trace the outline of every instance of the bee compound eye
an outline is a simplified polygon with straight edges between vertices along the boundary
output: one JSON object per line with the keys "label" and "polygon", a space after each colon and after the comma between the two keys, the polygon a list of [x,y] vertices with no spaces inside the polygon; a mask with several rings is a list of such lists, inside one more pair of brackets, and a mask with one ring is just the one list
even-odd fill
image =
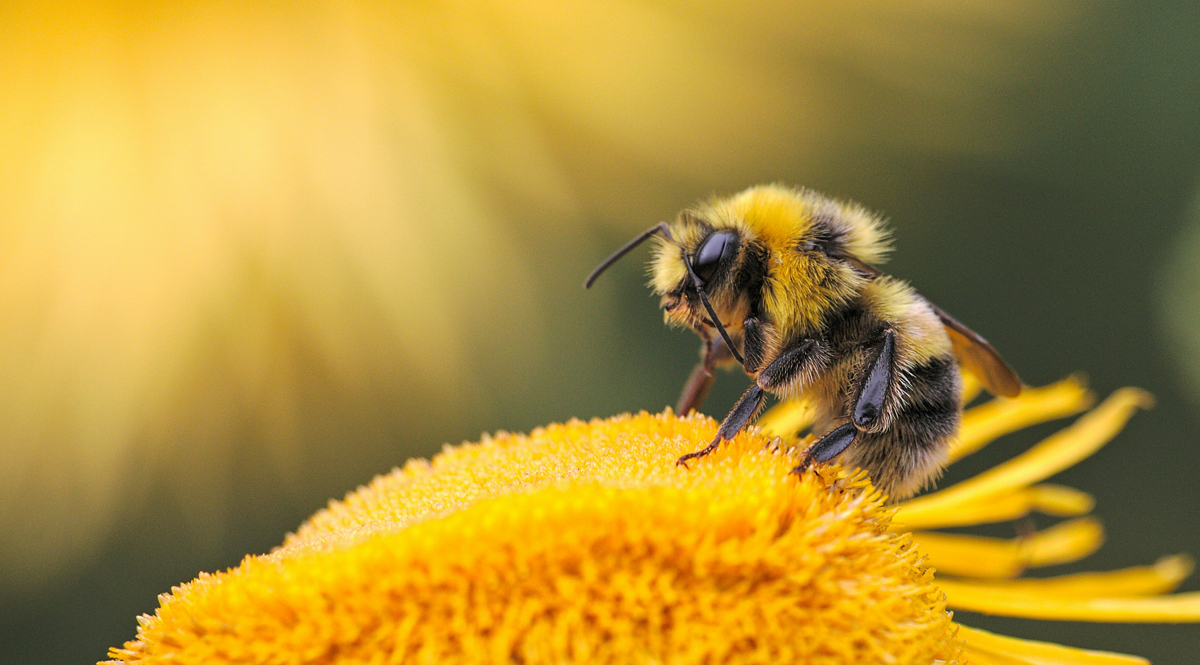
{"label": "bee compound eye", "polygon": [[737,234],[726,231],[711,234],[701,242],[695,253],[692,263],[693,270],[702,282],[708,283],[715,273],[720,263],[731,259],[736,251],[737,243]]}

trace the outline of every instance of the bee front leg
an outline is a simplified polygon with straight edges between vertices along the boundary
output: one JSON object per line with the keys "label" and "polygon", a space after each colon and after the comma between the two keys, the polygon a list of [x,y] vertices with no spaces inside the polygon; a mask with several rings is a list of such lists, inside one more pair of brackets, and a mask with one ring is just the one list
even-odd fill
{"label": "bee front leg", "polygon": [[686,415],[693,410],[698,410],[705,400],[715,379],[712,369],[705,361],[696,365],[690,375],[679,398],[675,407],[675,413],[681,416]]}
{"label": "bee front leg", "polygon": [[[715,381],[713,370],[717,366],[731,364],[734,358],[723,338],[718,336],[706,340],[703,349],[703,360],[693,370],[676,405],[675,413],[685,415],[693,409],[699,409]],[[743,321],[743,354],[745,361],[744,370],[749,373],[756,372],[762,362],[766,344],[762,325],[757,317],[751,315]]]}
{"label": "bee front leg", "polygon": [[677,464],[684,464],[689,460],[705,456],[717,448],[722,441],[731,439],[745,427],[755,417],[765,401],[765,390],[771,390],[788,381],[801,371],[806,361],[811,358],[818,346],[816,340],[804,339],[793,345],[773,361],[760,373],[756,382],[746,392],[723,421],[716,436],[705,448],[681,457],[677,460]]}

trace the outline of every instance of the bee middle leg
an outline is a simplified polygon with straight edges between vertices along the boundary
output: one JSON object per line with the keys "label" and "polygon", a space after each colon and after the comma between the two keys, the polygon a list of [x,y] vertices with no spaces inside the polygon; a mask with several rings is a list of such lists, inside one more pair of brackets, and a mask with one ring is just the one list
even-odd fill
{"label": "bee middle leg", "polygon": [[877,346],[868,368],[855,395],[851,415],[852,421],[860,430],[872,430],[884,417],[886,403],[893,392],[894,362],[896,344],[894,331],[889,329],[884,332],[884,338]]}
{"label": "bee middle leg", "polygon": [[765,368],[756,381],[746,392],[723,421],[715,438],[704,448],[679,458],[676,464],[684,464],[689,460],[705,456],[717,448],[722,441],[731,439],[752,421],[765,401],[766,391],[773,388],[798,373],[805,360],[812,356],[818,345],[814,340],[806,339],[799,341]]}

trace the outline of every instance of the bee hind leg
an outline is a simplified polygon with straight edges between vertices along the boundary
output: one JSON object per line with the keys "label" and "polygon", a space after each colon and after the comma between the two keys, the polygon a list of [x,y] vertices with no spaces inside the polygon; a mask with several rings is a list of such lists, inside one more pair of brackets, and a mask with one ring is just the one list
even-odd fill
{"label": "bee hind leg", "polygon": [[854,425],[863,430],[875,431],[878,426],[885,425],[884,412],[893,390],[896,340],[894,330],[888,329],[878,347],[854,399],[851,415]]}
{"label": "bee hind leg", "polygon": [[896,342],[894,330],[887,329],[880,343],[858,390],[847,422],[829,432],[805,451],[799,465],[793,469],[793,473],[801,474],[813,463],[825,463],[835,458],[847,449],[856,439],[860,430],[865,430],[879,425],[892,388],[894,359]]}
{"label": "bee hind leg", "polygon": [[739,433],[755,416],[765,401],[765,391],[755,383],[747,390],[721,424],[715,437],[706,447],[699,450],[680,457],[675,463],[686,466],[687,461],[708,455],[718,447],[722,441],[731,439]]}

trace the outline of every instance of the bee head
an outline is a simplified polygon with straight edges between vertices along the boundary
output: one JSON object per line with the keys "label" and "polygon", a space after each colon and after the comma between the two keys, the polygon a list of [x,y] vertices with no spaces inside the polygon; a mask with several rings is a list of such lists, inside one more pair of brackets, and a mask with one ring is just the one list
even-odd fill
{"label": "bee head", "polygon": [[651,267],[653,288],[659,296],[668,322],[688,326],[701,332],[711,318],[696,287],[697,278],[711,305],[733,337],[739,337],[742,322],[749,314],[785,327],[817,325],[823,316],[858,292],[869,278],[870,264],[883,260],[887,240],[879,219],[859,207],[830,200],[814,192],[771,185],[752,188],[730,197],[713,199],[681,214],[669,228],[670,238],[661,238]]}
{"label": "bee head", "polygon": [[[662,293],[668,321],[677,321],[691,326],[706,339],[712,338],[708,331],[715,328],[739,363],[744,362],[731,336],[722,322],[723,318],[713,306],[707,291],[722,284],[730,264],[738,254],[741,243],[739,235],[734,229],[715,231],[684,212],[675,228],[664,222],[651,227],[621,247],[592,271],[583,283],[586,289],[609,267],[633,249],[655,234],[660,234],[658,253],[655,263],[667,269],[682,267],[680,282],[675,289],[677,297],[668,303],[667,295]],[[677,240],[673,230],[687,233],[688,245]],[[739,329],[744,318],[744,314],[737,319]]]}
{"label": "bee head", "polygon": [[853,297],[876,272],[870,265],[882,261],[887,250],[887,237],[879,218],[859,207],[829,199],[811,191],[769,185],[754,187],[731,197],[714,199],[680,214],[675,222],[655,225],[626,244],[598,266],[585,281],[585,288],[618,259],[649,238],[657,235],[657,247],[651,265],[651,286],[661,300],[667,322],[692,328],[708,340],[716,330],[736,356],[744,321],[750,314],[786,330],[815,327],[829,311]]}
{"label": "bee head", "polygon": [[690,327],[707,337],[715,330],[714,315],[730,336],[739,338],[741,325],[750,310],[750,293],[743,279],[743,268],[755,248],[747,243],[742,231],[736,227],[716,224],[691,211],[684,211],[670,227],[670,238],[660,238],[651,266],[652,284],[660,298],[666,320],[670,323]]}

